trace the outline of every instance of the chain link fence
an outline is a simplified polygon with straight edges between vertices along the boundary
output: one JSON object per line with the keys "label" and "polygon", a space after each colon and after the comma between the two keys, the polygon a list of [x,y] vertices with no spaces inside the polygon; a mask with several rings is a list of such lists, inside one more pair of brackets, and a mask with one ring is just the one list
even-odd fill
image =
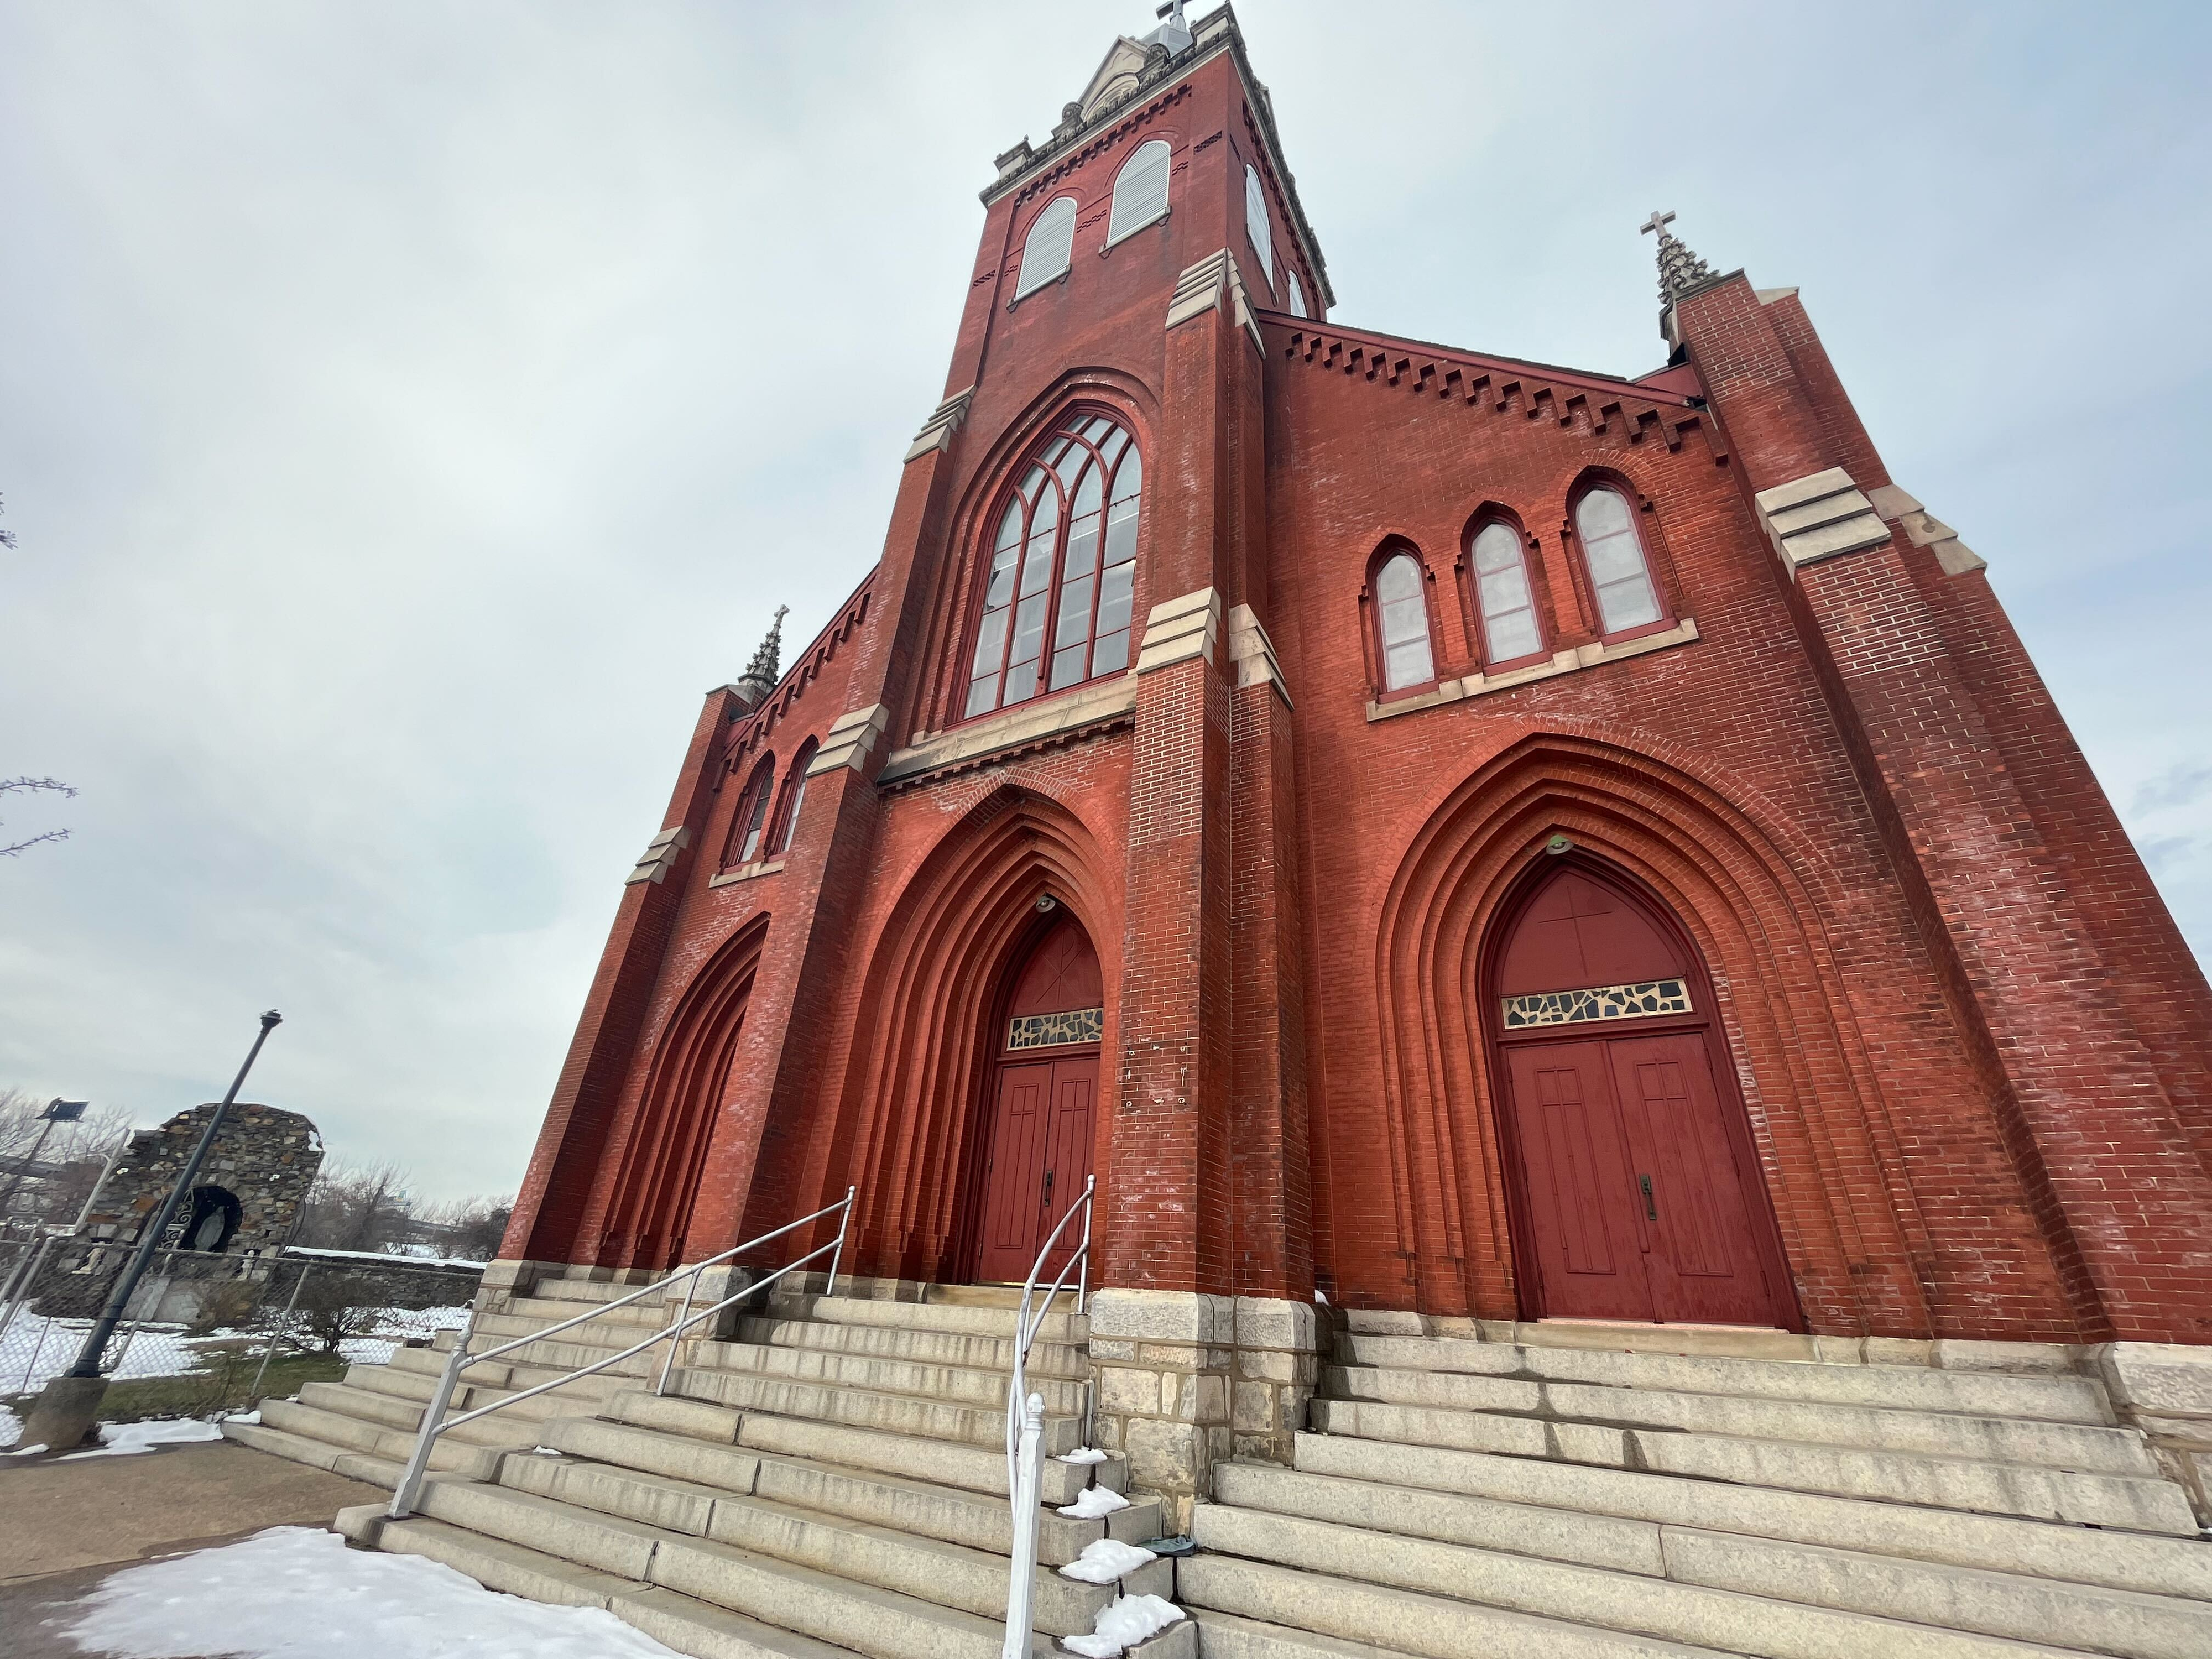
{"label": "chain link fence", "polygon": [[[481,1279],[484,1264],[296,1249],[273,1255],[193,1252],[179,1249],[157,1252],[103,1356],[102,1369],[112,1379],[100,1415],[114,1421],[155,1416],[197,1415],[249,1406],[264,1396],[293,1395],[304,1382],[337,1379],[353,1363],[381,1364],[399,1346],[429,1344],[439,1330],[460,1327]],[[68,1371],[136,1246],[76,1238],[0,1242],[0,1416],[22,1411],[49,1379]],[[0,1444],[11,1437],[15,1425],[0,1420]]]}

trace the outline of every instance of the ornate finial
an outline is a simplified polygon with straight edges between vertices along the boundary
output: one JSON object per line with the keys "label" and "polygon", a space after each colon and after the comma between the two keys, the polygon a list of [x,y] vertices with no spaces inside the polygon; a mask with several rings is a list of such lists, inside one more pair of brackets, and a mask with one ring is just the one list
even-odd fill
{"label": "ornate finial", "polygon": [[1152,42],[1164,46],[1171,52],[1179,52],[1192,43],[1192,34],[1184,15],[1184,0],[1169,0],[1157,7],[1156,15],[1164,21],[1163,26],[1149,38]]}
{"label": "ornate finial", "polygon": [[1642,234],[1656,234],[1660,297],[1663,306],[1668,306],[1711,279],[1713,274],[1705,262],[1666,228],[1677,217],[1672,210],[1654,210],[1649,219],[1639,228]]}
{"label": "ornate finial", "polygon": [[780,676],[781,633],[783,619],[788,610],[788,605],[778,605],[771,627],[747,667],[736,683],[738,687],[751,692],[751,701],[757,703],[773,691]]}

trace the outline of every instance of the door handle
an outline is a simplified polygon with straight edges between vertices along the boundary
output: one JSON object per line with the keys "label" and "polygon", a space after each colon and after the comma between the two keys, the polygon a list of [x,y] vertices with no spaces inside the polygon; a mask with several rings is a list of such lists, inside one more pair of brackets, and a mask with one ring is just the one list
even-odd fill
{"label": "door handle", "polygon": [[1043,1188],[1042,1202],[1044,1207],[1049,1208],[1050,1198],[1054,1179],[1054,1171],[1048,1168],[1044,1176]]}
{"label": "door handle", "polygon": [[1651,1178],[1647,1175],[1638,1175],[1638,1181],[1644,1200],[1647,1219],[1655,1224],[1657,1218]]}

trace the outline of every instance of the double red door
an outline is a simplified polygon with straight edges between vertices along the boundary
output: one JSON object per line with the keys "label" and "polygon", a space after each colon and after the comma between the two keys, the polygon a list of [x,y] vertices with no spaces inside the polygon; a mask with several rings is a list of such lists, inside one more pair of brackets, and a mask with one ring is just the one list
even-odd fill
{"label": "double red door", "polygon": [[[1091,1174],[1098,1060],[1096,1051],[1062,1058],[1000,1063],[988,1170],[976,1279],[986,1283],[1019,1283],[1027,1278],[1048,1236],[1079,1197]],[[1065,1264],[1081,1239],[1082,1219],[1069,1223],[1046,1270],[1046,1280]]]}
{"label": "double red door", "polygon": [[1781,1322],[1783,1316],[1740,1138],[1733,1134],[1715,1078],[1707,1033],[1515,1043],[1505,1047],[1514,1125],[1523,1170],[1527,1216],[1543,1313],[1553,1316],[1683,1322],[1765,1325]]}

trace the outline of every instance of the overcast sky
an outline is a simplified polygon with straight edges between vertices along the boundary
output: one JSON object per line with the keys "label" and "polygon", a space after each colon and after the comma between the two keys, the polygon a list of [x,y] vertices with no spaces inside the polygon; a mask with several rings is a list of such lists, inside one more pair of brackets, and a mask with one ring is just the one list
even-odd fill
{"label": "overcast sky", "polygon": [[[0,483],[18,550],[0,553],[0,772],[64,777],[77,799],[0,806],[2,841],[65,824],[72,838],[0,863],[0,1081],[126,1105],[145,1123],[222,1091],[266,1006],[285,1012],[247,1096],[309,1113],[338,1156],[402,1159],[433,1197],[514,1187],[629,866],[659,823],[703,691],[735,678],[781,602],[803,641],[876,558],[907,441],[939,397],[995,152],[1047,133],[1117,33],[1152,27],[1146,0],[781,5],[392,0],[0,0]],[[2212,658],[2205,539],[2212,8],[2003,4],[1590,6],[1249,0],[1239,11],[1347,323],[1510,356],[1631,374],[1660,364],[1648,211],[1662,206],[1712,267],[1801,290],[1895,477],[1974,546],[2199,952],[2212,946]]]}

